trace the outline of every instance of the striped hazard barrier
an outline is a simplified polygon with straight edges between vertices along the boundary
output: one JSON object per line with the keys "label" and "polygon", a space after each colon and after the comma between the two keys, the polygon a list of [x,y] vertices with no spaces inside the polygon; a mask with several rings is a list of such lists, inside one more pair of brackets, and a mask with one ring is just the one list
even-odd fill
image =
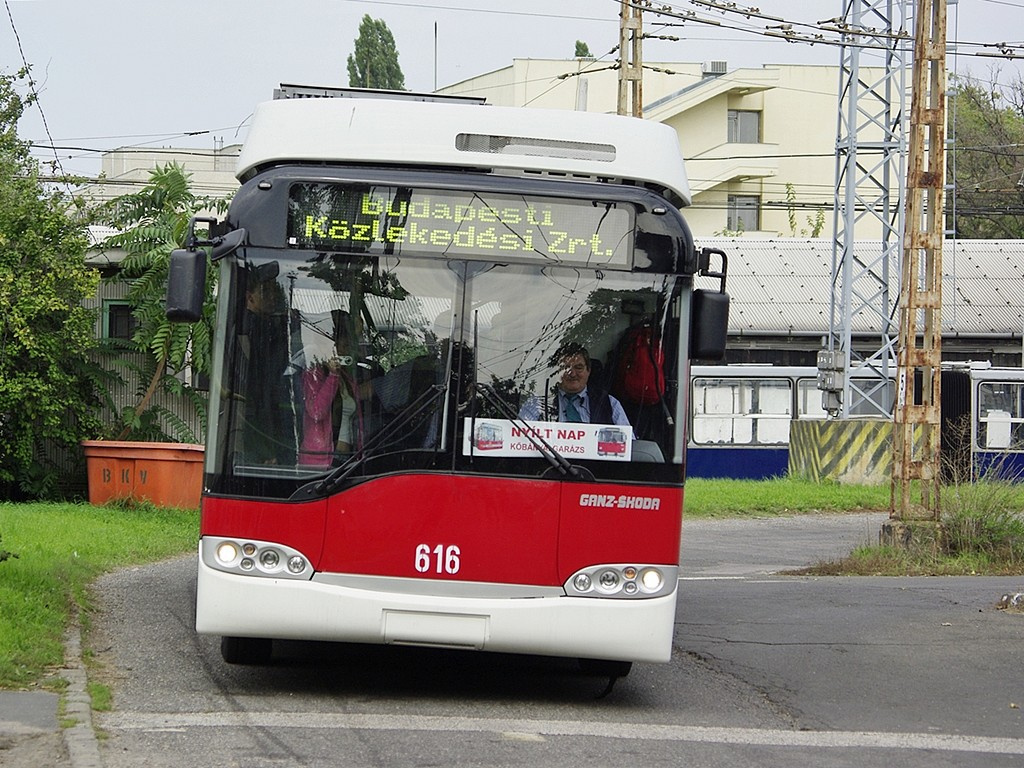
{"label": "striped hazard barrier", "polygon": [[890,481],[892,464],[892,422],[877,420],[799,420],[791,423],[790,436],[789,469],[790,476],[818,482],[827,480],[853,484],[882,484]]}

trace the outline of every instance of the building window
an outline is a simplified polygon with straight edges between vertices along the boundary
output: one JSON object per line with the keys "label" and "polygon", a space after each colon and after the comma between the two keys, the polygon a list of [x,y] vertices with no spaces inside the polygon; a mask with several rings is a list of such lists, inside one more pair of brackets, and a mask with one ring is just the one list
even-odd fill
{"label": "building window", "polygon": [[728,195],[727,227],[728,231],[739,232],[759,231],[760,227],[760,196],[754,195]]}
{"label": "building window", "polygon": [[728,110],[728,143],[761,143],[761,112],[748,110]]}
{"label": "building window", "polygon": [[131,339],[134,332],[138,326],[138,321],[133,317],[130,305],[126,302],[107,301],[104,305],[104,338]]}

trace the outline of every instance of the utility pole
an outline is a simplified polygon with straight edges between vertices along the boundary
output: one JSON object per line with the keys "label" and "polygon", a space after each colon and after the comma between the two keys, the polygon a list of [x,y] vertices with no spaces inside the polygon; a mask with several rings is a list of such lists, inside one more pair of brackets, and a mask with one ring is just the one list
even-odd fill
{"label": "utility pole", "polygon": [[897,394],[893,435],[894,452],[890,520],[883,528],[883,537],[905,545],[915,538],[936,543],[940,540],[940,450],[942,259],[944,228],[946,52],[946,0],[918,0],[916,16],[903,265],[899,306],[900,324]]}
{"label": "utility pole", "polygon": [[[620,40],[619,44],[620,60],[618,88],[617,114],[642,118],[642,15],[641,0],[622,0],[620,11]],[[627,101],[632,102],[627,110]]]}

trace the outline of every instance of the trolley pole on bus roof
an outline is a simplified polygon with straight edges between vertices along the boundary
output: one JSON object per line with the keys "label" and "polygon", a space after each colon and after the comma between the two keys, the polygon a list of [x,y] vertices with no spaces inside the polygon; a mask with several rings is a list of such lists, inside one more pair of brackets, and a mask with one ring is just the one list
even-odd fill
{"label": "trolley pole on bus roof", "polygon": [[[617,114],[642,118],[642,9],[638,0],[621,2],[620,17],[619,68]],[[631,103],[627,111],[627,101]]]}
{"label": "trolley pole on bus roof", "polygon": [[940,448],[942,263],[941,258],[944,233],[946,0],[917,0],[907,183],[907,201],[899,307],[900,323],[897,396],[893,434],[893,467],[890,520],[883,528],[883,538],[905,546],[914,541],[937,544],[941,538],[940,515]]}

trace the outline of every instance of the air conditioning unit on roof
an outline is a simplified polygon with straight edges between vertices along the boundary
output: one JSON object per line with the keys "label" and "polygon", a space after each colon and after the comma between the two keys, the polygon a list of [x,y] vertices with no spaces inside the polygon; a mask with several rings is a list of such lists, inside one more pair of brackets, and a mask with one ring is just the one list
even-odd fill
{"label": "air conditioning unit on roof", "polygon": [[715,77],[726,74],[727,70],[727,61],[707,61],[702,64],[702,73],[704,77]]}

